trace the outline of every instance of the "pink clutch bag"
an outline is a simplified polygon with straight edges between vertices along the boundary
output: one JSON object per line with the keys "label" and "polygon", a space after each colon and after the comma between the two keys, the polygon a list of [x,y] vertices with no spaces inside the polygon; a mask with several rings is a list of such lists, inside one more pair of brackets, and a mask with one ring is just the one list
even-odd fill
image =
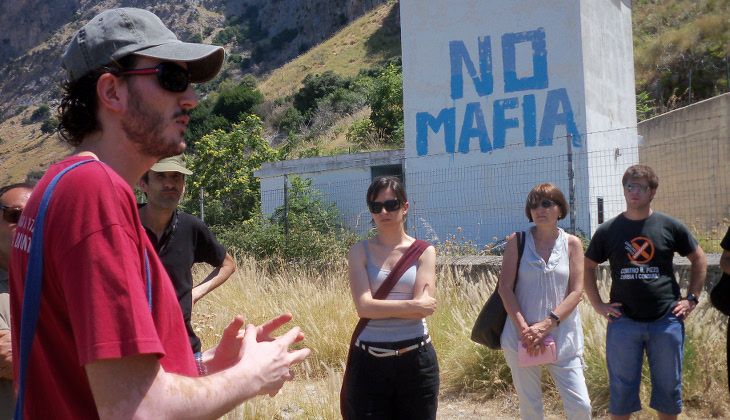
{"label": "pink clutch bag", "polygon": [[526,349],[521,342],[518,345],[518,365],[521,367],[527,367],[553,363],[557,361],[557,353],[556,344],[552,336],[548,335],[543,341],[545,348],[545,352],[532,356],[529,355]]}

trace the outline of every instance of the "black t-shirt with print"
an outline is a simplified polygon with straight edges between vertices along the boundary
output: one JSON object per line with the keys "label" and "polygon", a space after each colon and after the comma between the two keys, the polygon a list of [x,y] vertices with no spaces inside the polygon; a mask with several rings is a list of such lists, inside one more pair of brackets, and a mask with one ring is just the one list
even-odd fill
{"label": "black t-shirt with print", "polygon": [[609,260],[612,278],[610,301],[622,303],[622,311],[625,316],[638,321],[651,321],[661,318],[680,297],[680,288],[675,278],[672,261],[675,251],[684,257],[697,248],[697,242],[686,227],[679,221],[665,214],[654,211],[648,218],[636,221],[628,219],[622,214],[606,222],[597,228],[585,256],[597,263]]}

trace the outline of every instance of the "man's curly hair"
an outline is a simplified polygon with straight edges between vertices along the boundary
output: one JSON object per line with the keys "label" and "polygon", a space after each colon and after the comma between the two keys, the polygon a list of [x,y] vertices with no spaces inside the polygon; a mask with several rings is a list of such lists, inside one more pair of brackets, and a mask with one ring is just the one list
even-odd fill
{"label": "man's curly hair", "polygon": [[113,72],[133,67],[136,56],[128,55],[113,63],[90,72],[75,81],[67,81],[62,84],[63,94],[58,110],[59,132],[61,139],[74,147],[80,145],[84,138],[100,128],[96,115],[97,109],[97,102],[96,85],[100,76],[106,73]]}

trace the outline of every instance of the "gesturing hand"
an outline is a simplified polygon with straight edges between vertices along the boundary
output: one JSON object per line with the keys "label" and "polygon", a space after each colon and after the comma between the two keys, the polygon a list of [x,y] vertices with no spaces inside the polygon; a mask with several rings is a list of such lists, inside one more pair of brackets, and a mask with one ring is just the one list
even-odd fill
{"label": "gesturing hand", "polygon": [[251,375],[257,386],[260,395],[267,394],[274,397],[279,391],[285,382],[293,377],[290,370],[291,365],[301,362],[310,354],[310,350],[306,348],[298,350],[290,351],[289,347],[299,340],[301,332],[298,327],[294,327],[282,336],[270,341],[256,341],[257,328],[249,323],[246,328],[243,343],[243,356],[240,363],[237,367]]}
{"label": "gesturing hand", "polygon": [[[218,345],[206,351],[203,357],[209,373],[214,373],[232,366],[241,360],[243,349],[243,342],[246,330],[242,329],[244,323],[244,317],[238,314],[224,330]],[[292,319],[291,313],[284,313],[256,327],[255,334],[253,334],[257,341],[273,341],[272,333]],[[304,334],[299,332],[294,341],[299,342],[304,338]]]}

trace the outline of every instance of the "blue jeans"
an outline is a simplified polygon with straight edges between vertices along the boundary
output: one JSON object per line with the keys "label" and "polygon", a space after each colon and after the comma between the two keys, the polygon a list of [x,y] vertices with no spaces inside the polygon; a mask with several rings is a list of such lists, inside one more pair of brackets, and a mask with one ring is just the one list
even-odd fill
{"label": "blue jeans", "polygon": [[641,410],[639,394],[644,351],[646,353],[649,364],[652,388],[650,407],[662,413],[673,415],[680,414],[682,407],[682,383],[681,372],[683,360],[684,334],[684,323],[673,314],[671,310],[659,320],[648,322],[641,322],[622,316],[608,324],[606,342],[606,355],[609,377],[610,395],[609,412],[614,415],[624,415]]}
{"label": "blue jeans", "polygon": [[[343,385],[343,393],[342,417],[348,420],[365,419],[392,420],[410,419],[427,420],[436,418],[439,384],[439,368],[433,344],[429,343],[422,347],[399,356],[377,358],[356,346],[352,348],[346,369],[348,378]],[[415,339],[398,342],[376,343],[367,343],[376,347],[395,349],[403,348],[424,339],[420,337]]]}

